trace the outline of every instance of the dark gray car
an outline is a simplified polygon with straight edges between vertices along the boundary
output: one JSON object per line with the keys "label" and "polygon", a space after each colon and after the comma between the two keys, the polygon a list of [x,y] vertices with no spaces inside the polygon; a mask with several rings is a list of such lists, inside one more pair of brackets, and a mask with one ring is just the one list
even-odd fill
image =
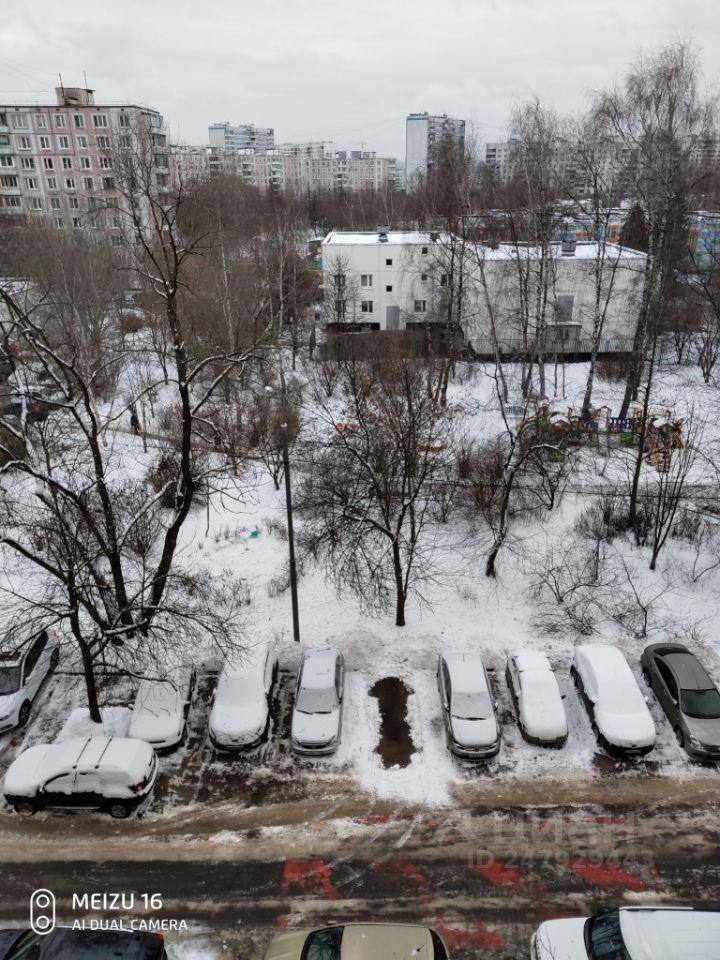
{"label": "dark gray car", "polygon": [[[130,932],[75,930],[57,928],[48,935],[43,936],[30,931],[0,932],[0,960],[110,960],[167,960],[162,935],[148,932]],[[7,933],[7,942],[3,937]]]}
{"label": "dark gray car", "polygon": [[720,693],[707,672],[696,656],[683,645],[658,643],[648,646],[643,653],[641,662],[645,680],[652,688],[672,725],[679,743],[692,758],[704,761],[720,761]]}

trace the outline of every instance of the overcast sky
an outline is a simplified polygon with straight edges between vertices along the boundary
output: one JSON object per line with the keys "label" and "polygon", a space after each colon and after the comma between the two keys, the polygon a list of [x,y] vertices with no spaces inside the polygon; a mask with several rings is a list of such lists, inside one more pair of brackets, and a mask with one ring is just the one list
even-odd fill
{"label": "overcast sky", "polygon": [[0,53],[0,102],[53,102],[58,71],[66,86],[83,85],[83,70],[99,102],[142,102],[163,112],[174,140],[205,144],[208,121],[227,120],[275,127],[277,142],[328,139],[350,148],[362,145],[394,156],[404,157],[404,118],[408,112],[425,110],[467,118],[482,142],[502,137],[513,103],[534,92],[565,113],[579,109],[587,91],[609,84],[640,51],[682,36],[696,39],[709,79],[714,81],[720,58],[720,13],[717,0],[204,0],[39,0],[6,2],[2,13],[2,49]]}

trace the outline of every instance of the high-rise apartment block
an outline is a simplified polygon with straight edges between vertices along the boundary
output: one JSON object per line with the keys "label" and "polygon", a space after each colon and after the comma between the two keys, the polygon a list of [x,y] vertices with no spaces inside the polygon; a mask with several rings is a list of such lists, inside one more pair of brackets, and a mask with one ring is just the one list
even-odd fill
{"label": "high-rise apartment block", "polygon": [[83,228],[120,230],[121,224],[117,210],[123,206],[119,188],[118,153],[124,148],[130,150],[142,140],[144,149],[151,157],[156,188],[161,189],[171,186],[171,173],[163,117],[155,110],[134,104],[96,104],[93,89],[58,87],[54,104],[22,105],[0,105],[0,213],[5,216],[37,215],[47,217],[56,228]]}
{"label": "high-rise apartment block", "polygon": [[219,122],[209,125],[209,143],[210,147],[226,152],[236,152],[246,149],[253,149],[259,151],[271,150],[274,146],[274,130],[270,128],[259,128],[252,124],[242,124],[232,125],[226,122]]}
{"label": "high-rise apartment block", "polygon": [[431,115],[427,113],[411,113],[406,120],[406,162],[405,177],[407,186],[411,188],[422,182],[431,173],[444,151],[453,151],[462,157],[465,145],[465,121],[442,115]]}

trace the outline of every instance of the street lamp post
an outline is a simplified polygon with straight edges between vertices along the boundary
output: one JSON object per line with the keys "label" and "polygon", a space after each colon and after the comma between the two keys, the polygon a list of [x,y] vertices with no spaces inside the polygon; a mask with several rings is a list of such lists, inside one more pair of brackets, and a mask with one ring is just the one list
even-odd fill
{"label": "street lamp post", "polygon": [[295,556],[292,500],[291,490],[288,443],[288,429],[286,423],[281,425],[281,435],[283,451],[283,460],[286,500],[289,550],[289,565],[293,623],[293,634],[295,643],[300,641],[297,584],[297,576]]}

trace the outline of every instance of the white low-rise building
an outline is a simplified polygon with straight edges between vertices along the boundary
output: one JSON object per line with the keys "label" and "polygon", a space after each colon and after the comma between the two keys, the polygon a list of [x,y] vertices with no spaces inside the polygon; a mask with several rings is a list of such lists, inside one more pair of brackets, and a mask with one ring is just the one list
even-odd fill
{"label": "white low-rise building", "polygon": [[486,245],[435,232],[396,232],[381,228],[371,232],[330,232],[322,243],[325,322],[334,329],[404,330],[420,326],[456,324],[461,327],[466,341],[479,354],[493,353],[495,340],[506,354],[541,340],[542,349],[582,352],[581,344],[589,342],[599,310],[603,315],[603,351],[612,352],[627,349],[637,315],[637,297],[646,259],[643,253],[611,243],[583,242],[552,243],[544,249],[531,245]]}

